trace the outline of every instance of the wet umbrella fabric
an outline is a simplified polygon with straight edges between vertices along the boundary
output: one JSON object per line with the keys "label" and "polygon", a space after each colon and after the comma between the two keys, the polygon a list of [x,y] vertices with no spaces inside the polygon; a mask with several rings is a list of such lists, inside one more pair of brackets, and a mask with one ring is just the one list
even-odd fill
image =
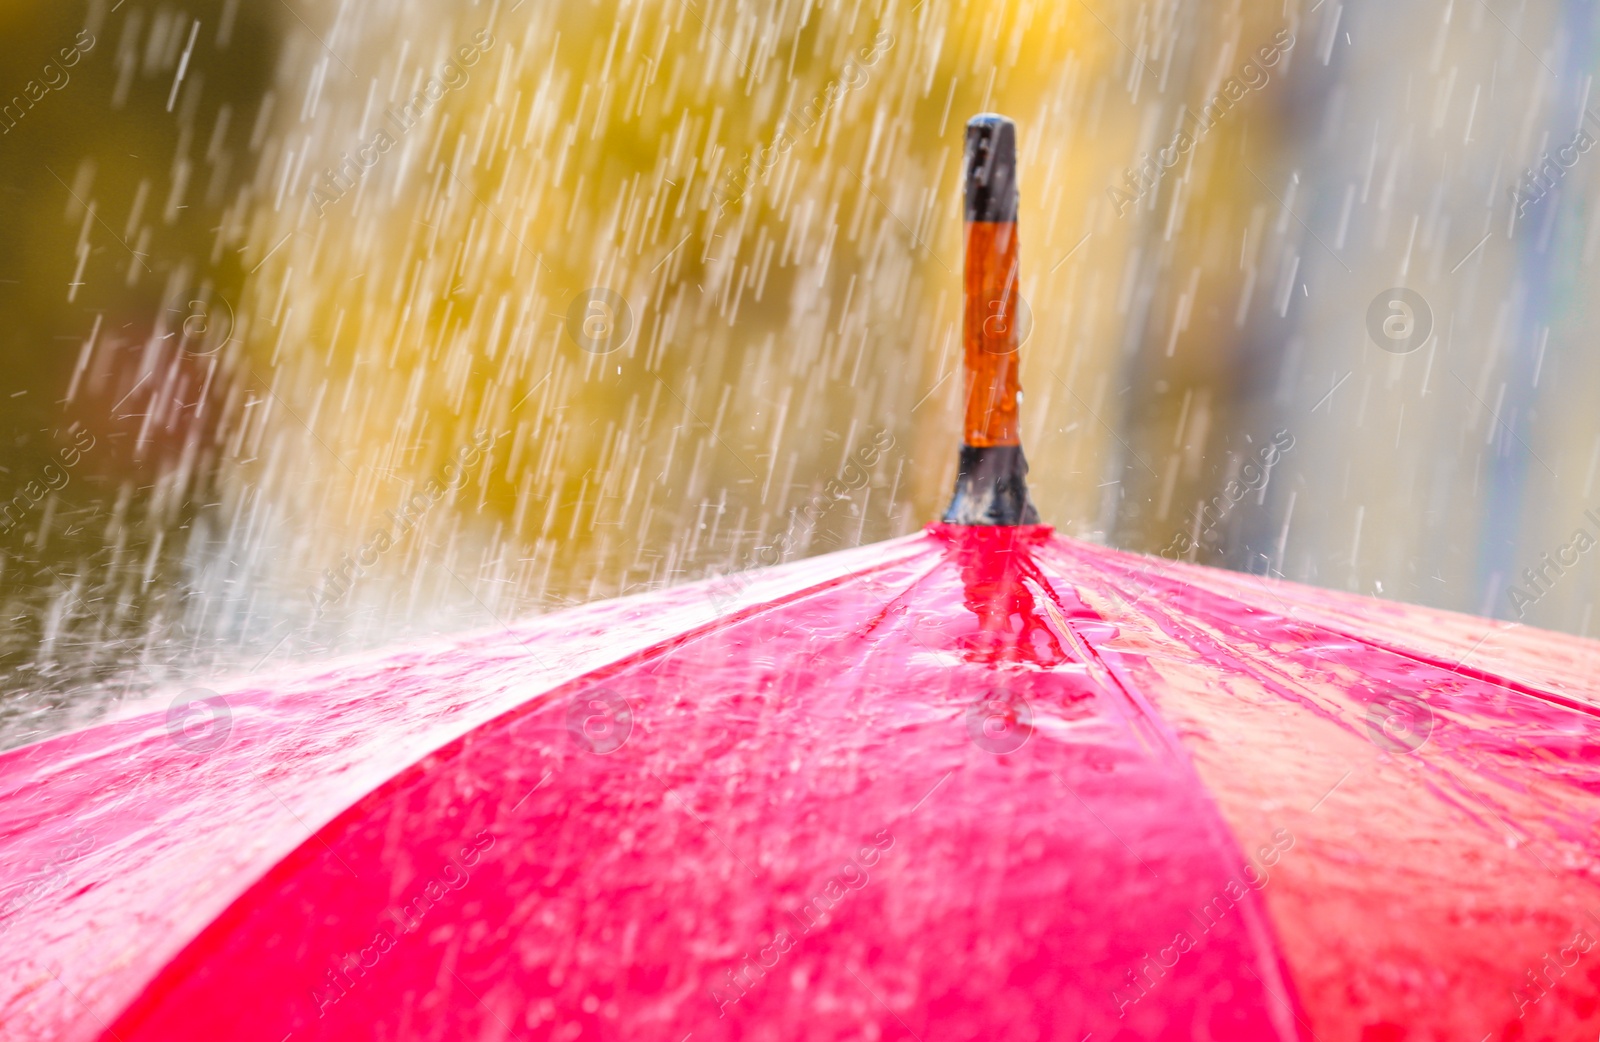
{"label": "wet umbrella fabric", "polygon": [[0,756],[0,830],[9,856],[0,883],[0,1019],[17,1038],[152,1040],[755,1038],[1319,1039],[1576,1038],[1592,1035],[1600,970],[1596,823],[1600,805],[1594,642],[1120,553],[1053,535],[1047,528],[932,528],[924,534],[760,573],[719,613],[703,584],[586,607],[514,628],[228,691],[220,731],[169,730],[165,713],[139,715]]}

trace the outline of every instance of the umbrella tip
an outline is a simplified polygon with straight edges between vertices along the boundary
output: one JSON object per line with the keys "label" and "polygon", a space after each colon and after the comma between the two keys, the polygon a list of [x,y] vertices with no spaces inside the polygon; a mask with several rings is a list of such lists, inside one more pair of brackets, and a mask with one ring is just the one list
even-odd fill
{"label": "umbrella tip", "polygon": [[966,200],[965,217],[967,221],[1014,222],[1017,216],[1018,196],[1016,180],[1016,124],[1007,117],[992,113],[982,113],[971,118],[966,125],[965,163]]}
{"label": "umbrella tip", "polygon": [[1013,526],[1040,523],[1026,486],[1027,463],[1020,443],[1019,420],[1018,349],[1027,332],[1026,310],[1018,293],[1019,270],[1017,240],[1016,123],[1001,114],[985,113],[972,117],[965,126],[965,216],[966,229],[964,331],[966,398],[965,420],[955,491],[942,521],[956,525]]}

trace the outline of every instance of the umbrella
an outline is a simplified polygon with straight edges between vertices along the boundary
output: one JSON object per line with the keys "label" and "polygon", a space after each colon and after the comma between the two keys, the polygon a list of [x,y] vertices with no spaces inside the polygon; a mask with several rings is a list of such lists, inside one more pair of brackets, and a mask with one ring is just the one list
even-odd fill
{"label": "umbrella", "polygon": [[1600,845],[1595,642],[1118,551],[1062,537],[1035,520],[1016,436],[1014,128],[988,115],[968,124],[967,405],[957,487],[947,519],[913,536],[752,573],[734,594],[700,583],[588,606],[504,628],[238,684],[0,755],[0,1018],[10,1038],[91,1040],[708,1039],[730,1038],[1384,1040],[1588,1039],[1600,1017]]}

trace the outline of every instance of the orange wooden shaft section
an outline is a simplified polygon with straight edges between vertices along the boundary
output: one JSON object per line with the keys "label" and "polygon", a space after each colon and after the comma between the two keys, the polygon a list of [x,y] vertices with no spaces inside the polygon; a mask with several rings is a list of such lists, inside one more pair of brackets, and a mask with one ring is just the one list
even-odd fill
{"label": "orange wooden shaft section", "polygon": [[967,389],[963,442],[974,447],[1018,445],[1020,436],[1018,410],[1019,391],[1017,338],[1019,263],[1016,221],[966,221],[964,344]]}

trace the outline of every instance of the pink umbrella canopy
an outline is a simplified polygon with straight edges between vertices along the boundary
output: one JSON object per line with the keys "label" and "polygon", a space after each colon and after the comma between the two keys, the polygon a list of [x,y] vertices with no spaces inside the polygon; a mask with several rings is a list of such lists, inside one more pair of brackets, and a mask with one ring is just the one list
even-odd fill
{"label": "pink umbrella canopy", "polygon": [[1036,522],[1016,433],[1014,136],[1009,121],[986,115],[968,126],[967,405],[956,493],[945,521],[913,536],[742,576],[600,603],[478,634],[234,685],[0,755],[0,1022],[8,1039],[126,1042],[366,1040],[808,1039],[1305,1040],[1320,1042],[1591,1038],[1600,1026],[1600,729],[1595,642],[1125,553],[1069,539]]}
{"label": "pink umbrella canopy", "polygon": [[1600,970],[1596,823],[1600,808],[1593,642],[1120,553],[1031,528],[938,527],[922,534],[761,574],[720,614],[701,585],[587,607],[504,630],[229,690],[215,727],[188,733],[150,712],[0,756],[0,828],[7,850],[0,1014],[11,1038],[122,1040],[770,1038],[1311,1039],[1577,1039],[1593,1035]]}

